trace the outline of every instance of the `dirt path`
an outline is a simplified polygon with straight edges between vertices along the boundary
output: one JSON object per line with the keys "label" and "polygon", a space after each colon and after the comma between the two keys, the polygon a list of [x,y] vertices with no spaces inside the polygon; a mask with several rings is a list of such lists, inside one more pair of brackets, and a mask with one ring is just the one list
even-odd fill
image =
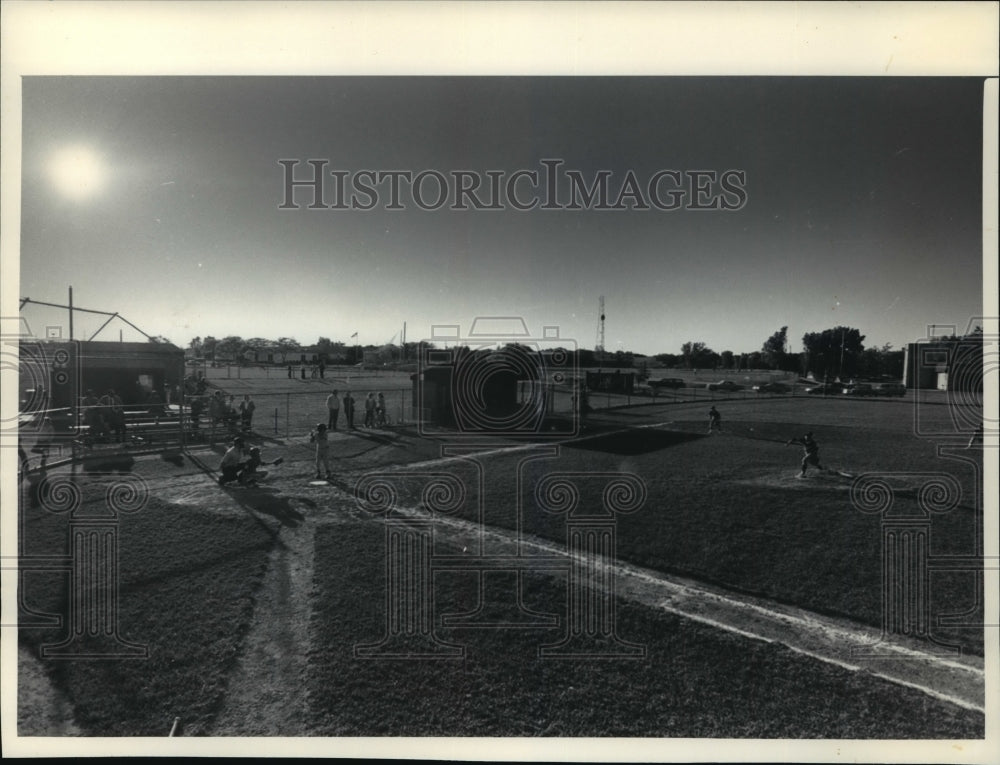
{"label": "dirt path", "polygon": [[[778,643],[812,658],[920,690],[931,697],[984,713],[985,676],[982,658],[931,654],[923,643],[883,639],[875,628],[762,599],[744,596],[699,582],[625,564],[607,563],[614,567],[617,596],[753,639]],[[257,600],[254,625],[246,638],[246,648],[233,677],[228,696],[212,735],[310,735],[308,681],[314,540],[318,524],[345,522],[350,514],[343,509],[353,502],[346,494],[330,487],[317,494],[314,507],[300,506],[305,519],[298,527],[284,527]],[[439,518],[438,532],[458,544],[475,548],[481,531],[476,524],[455,518]],[[544,539],[524,538],[521,554],[566,555],[564,546]],[[514,534],[503,529],[486,530],[494,553],[517,554]]]}
{"label": "dirt path", "polygon": [[231,677],[227,697],[209,735],[224,736],[301,736],[309,734],[308,670],[311,644],[309,630],[312,607],[310,602],[313,585],[314,533],[325,509],[314,501],[304,502],[291,499],[292,507],[305,518],[298,525],[283,527],[270,557],[267,571],[256,598],[253,624],[245,639],[244,650]]}
{"label": "dirt path", "polygon": [[40,660],[26,646],[18,646],[17,685],[17,727],[19,736],[78,736],[83,735],[73,720],[72,707],[62,694],[53,684],[45,672]]}

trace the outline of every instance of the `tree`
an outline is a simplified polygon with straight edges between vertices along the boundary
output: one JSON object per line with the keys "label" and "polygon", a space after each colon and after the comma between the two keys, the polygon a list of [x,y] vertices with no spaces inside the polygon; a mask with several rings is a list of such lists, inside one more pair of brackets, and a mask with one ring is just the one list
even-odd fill
{"label": "tree", "polygon": [[842,326],[837,326],[818,333],[807,333],[802,337],[805,371],[820,377],[837,377],[844,379],[856,376],[859,360],[864,349],[863,343],[864,337],[859,330]]}
{"label": "tree", "polygon": [[202,342],[202,352],[204,357],[208,359],[214,360],[218,340],[212,336],[206,336]]}
{"label": "tree", "polygon": [[761,350],[764,362],[770,369],[779,369],[784,367],[787,354],[787,326],[783,326],[780,330],[771,335],[764,343]]}
{"label": "tree", "polygon": [[729,350],[725,350],[720,355],[721,368],[726,369],[733,369],[735,356],[733,352]]}
{"label": "tree", "polygon": [[717,355],[704,343],[702,342],[689,341],[681,345],[681,353],[685,366],[689,368],[704,368],[713,366],[713,357]]}
{"label": "tree", "polygon": [[224,356],[235,357],[242,353],[246,346],[245,340],[238,336],[227,336],[216,343],[216,353]]}
{"label": "tree", "polygon": [[275,343],[276,346],[279,351],[284,352],[301,350],[301,346],[294,338],[288,337],[279,337]]}
{"label": "tree", "polygon": [[857,372],[859,376],[874,378],[883,377],[902,379],[903,375],[903,361],[904,353],[900,351],[893,351],[891,344],[886,344],[880,348],[869,348],[864,350],[859,357]]}

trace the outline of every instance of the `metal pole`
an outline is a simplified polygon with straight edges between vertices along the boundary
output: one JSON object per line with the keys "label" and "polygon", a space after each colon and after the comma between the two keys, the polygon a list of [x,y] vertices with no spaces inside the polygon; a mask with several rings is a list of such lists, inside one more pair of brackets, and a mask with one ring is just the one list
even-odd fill
{"label": "metal pole", "polygon": [[179,403],[180,407],[179,416],[180,438],[180,448],[183,453],[186,447],[184,411],[185,397],[185,393],[183,379],[183,374],[180,389],[180,399]]}
{"label": "metal pole", "polygon": [[286,421],[285,438],[287,439],[289,436],[289,419],[290,397],[290,393],[286,393]]}
{"label": "metal pole", "polygon": [[69,323],[69,340],[72,341],[74,336],[73,317],[73,289],[71,285],[68,289],[68,301]]}

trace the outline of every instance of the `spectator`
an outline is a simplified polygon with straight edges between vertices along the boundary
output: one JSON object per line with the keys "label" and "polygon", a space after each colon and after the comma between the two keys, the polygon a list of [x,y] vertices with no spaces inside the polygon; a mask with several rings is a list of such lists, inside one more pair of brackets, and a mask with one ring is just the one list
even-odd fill
{"label": "spectator", "polygon": [[354,418],[354,411],[355,401],[348,390],[343,397],[344,412],[346,421],[348,426],[351,430],[355,429]]}
{"label": "spectator", "polygon": [[122,400],[113,389],[109,389],[101,401],[106,420],[110,427],[114,430],[117,441],[121,442],[125,440],[126,428],[126,422],[123,404]]}
{"label": "spectator", "polygon": [[334,389],[332,393],[327,397],[326,402],[328,413],[328,421],[327,426],[329,430],[336,430],[340,407],[339,391]]}
{"label": "spectator", "polygon": [[105,424],[100,409],[99,402],[92,389],[88,389],[82,401],[82,409],[83,421],[88,425],[88,432],[91,437],[96,438],[102,437],[106,430]]}
{"label": "spectator", "polygon": [[386,405],[385,398],[382,392],[378,392],[375,407],[375,421],[380,427],[386,425]]}
{"label": "spectator", "polygon": [[244,395],[243,401],[239,404],[241,424],[243,430],[248,432],[252,430],[252,422],[255,409],[255,404],[250,395]]}
{"label": "spectator", "polygon": [[189,405],[192,428],[196,430],[199,428],[199,418],[204,409],[205,405],[204,398],[200,396],[194,396],[190,401]]}
{"label": "spectator", "polygon": [[209,415],[212,426],[220,424],[224,421],[224,414],[225,406],[221,391],[217,390],[209,400]]}
{"label": "spectator", "polygon": [[164,401],[155,389],[150,392],[147,401],[148,413],[153,416],[156,424],[159,424],[159,419],[165,415]]}
{"label": "spectator", "polygon": [[365,402],[364,427],[369,428],[374,427],[374,422],[376,403],[373,393],[370,392],[367,396]]}

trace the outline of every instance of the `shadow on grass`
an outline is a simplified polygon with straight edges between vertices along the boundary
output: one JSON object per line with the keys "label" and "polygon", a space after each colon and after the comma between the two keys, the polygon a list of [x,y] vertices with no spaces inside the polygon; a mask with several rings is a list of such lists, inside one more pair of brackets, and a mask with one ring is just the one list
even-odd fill
{"label": "shadow on grass", "polygon": [[[236,503],[246,510],[252,511],[251,514],[257,521],[273,538],[277,534],[259,516],[263,514],[272,516],[283,525],[294,527],[300,525],[304,519],[303,515],[293,508],[288,498],[284,496],[275,496],[277,490],[267,487],[220,486],[219,490],[231,497]],[[210,478],[213,483],[217,484],[217,474],[192,455],[188,454],[188,460]]]}
{"label": "shadow on grass", "polygon": [[[294,527],[299,525],[305,520],[305,516],[294,508],[290,502],[290,498],[279,494],[274,488],[254,487],[226,486],[222,488],[241,506],[258,514],[264,514],[272,516],[285,526]],[[298,498],[298,500],[316,506],[311,501]]]}
{"label": "shadow on grass", "polygon": [[112,453],[105,455],[89,455],[83,458],[82,464],[84,472],[113,472],[113,471],[125,473],[130,472],[135,464],[135,458],[131,455],[127,453]]}
{"label": "shadow on grass", "polygon": [[566,443],[567,447],[573,449],[604,452],[632,456],[650,453],[705,437],[704,435],[689,433],[648,429],[634,429],[623,432],[616,432],[582,439]]}
{"label": "shadow on grass", "polygon": [[138,591],[153,585],[160,584],[199,573],[222,569],[229,564],[236,564],[246,560],[248,553],[253,553],[258,551],[269,552],[273,546],[276,540],[269,540],[259,544],[255,544],[231,550],[224,554],[208,559],[197,565],[192,565],[188,563],[159,571],[155,575],[127,580],[121,583],[120,590],[123,594]]}

